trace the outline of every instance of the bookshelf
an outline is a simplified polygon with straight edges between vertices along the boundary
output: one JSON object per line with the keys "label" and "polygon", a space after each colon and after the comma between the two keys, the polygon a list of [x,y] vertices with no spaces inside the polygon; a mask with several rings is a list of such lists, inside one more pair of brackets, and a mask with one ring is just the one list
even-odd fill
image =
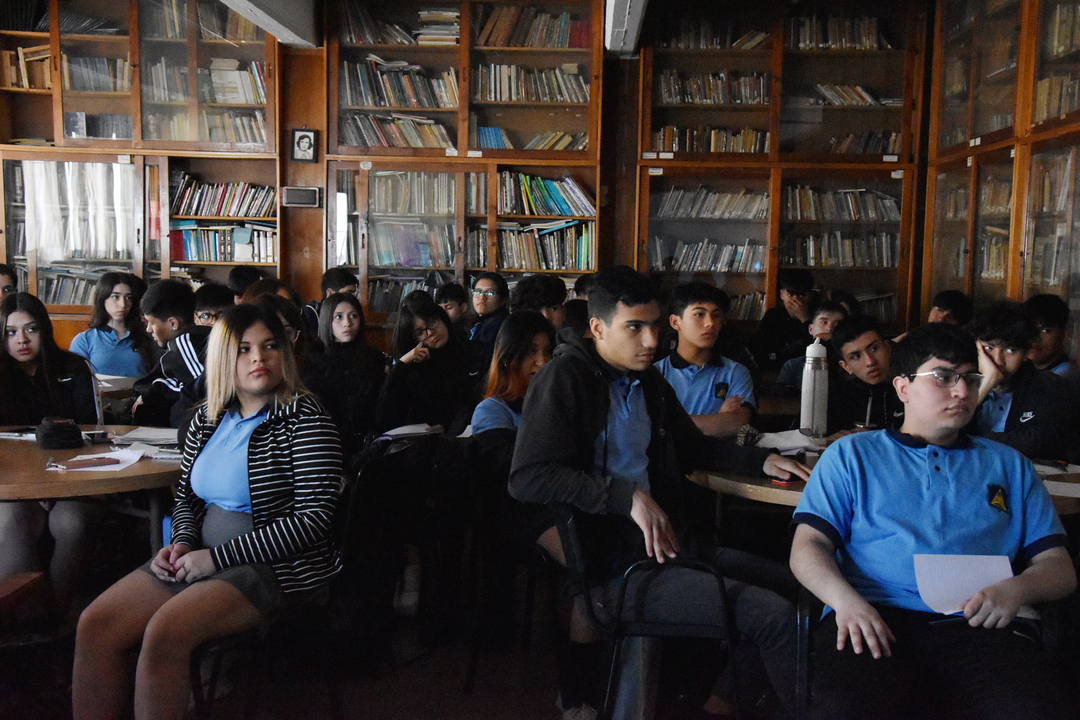
{"label": "bookshelf", "polygon": [[84,2],[64,5],[58,9],[60,50],[59,76],[61,129],[65,146],[86,145],[88,140],[98,147],[110,144],[130,147],[133,136],[132,76],[133,67],[131,62],[128,7],[119,3],[110,4]]}

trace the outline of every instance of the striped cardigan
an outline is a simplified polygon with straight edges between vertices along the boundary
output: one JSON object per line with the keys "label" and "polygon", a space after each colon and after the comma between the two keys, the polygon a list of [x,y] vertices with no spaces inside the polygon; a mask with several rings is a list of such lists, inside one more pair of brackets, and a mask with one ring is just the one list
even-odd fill
{"label": "striped cardigan", "polygon": [[[254,530],[209,550],[217,569],[252,563],[268,563],[285,593],[318,587],[340,570],[340,558],[331,536],[331,520],[342,489],[341,451],[337,430],[314,396],[303,396],[288,404],[273,404],[266,418],[254,431],[248,445],[248,468]],[[191,467],[218,425],[208,423],[205,405],[196,412],[185,437],[182,463],[172,522],[172,542],[201,548],[201,526],[206,510],[204,501],[190,489]]]}

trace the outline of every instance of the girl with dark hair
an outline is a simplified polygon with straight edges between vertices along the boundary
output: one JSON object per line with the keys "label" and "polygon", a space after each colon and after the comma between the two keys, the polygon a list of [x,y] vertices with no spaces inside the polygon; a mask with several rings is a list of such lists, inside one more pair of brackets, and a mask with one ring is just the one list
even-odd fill
{"label": "girl with dark hair", "polygon": [[276,612],[324,597],[327,581],[340,570],[339,555],[331,536],[331,519],[341,491],[341,456],[337,433],[329,418],[300,382],[291,348],[277,315],[245,303],[226,310],[213,328],[207,350],[207,402],[198,410],[184,438],[180,478],[173,513],[171,542],[144,565],[117,582],[83,611],[77,630],[72,693],[74,719],[121,716],[127,695],[128,653],[141,644],[135,676],[135,717],[183,718],[188,707],[190,653],[204,641],[254,628]]}
{"label": "girl with dark hair", "polygon": [[455,435],[465,428],[480,394],[483,369],[469,345],[454,332],[446,312],[425,291],[417,290],[406,295],[399,310],[392,340],[392,350],[395,361],[389,372],[378,403],[377,428],[384,430],[410,424],[423,423],[442,426],[446,431]]}
{"label": "girl with dark hair", "polygon": [[325,402],[331,416],[339,427],[346,459],[351,461],[363,449],[366,436],[374,430],[378,396],[386,375],[386,357],[382,352],[366,343],[365,332],[366,328],[362,306],[356,296],[348,293],[332,293],[321,303],[319,322],[319,338],[325,350],[317,362],[321,385],[329,390]]}
{"label": "girl with dark hair", "polygon": [[147,333],[139,309],[139,303],[146,287],[141,278],[129,273],[107,272],[100,277],[96,285],[89,329],[76,335],[71,342],[70,351],[86,358],[97,374],[141,378],[153,367],[158,357],[158,346]]}
{"label": "girl with dark hair", "polygon": [[[0,425],[37,425],[46,417],[63,417],[84,425],[97,423],[93,374],[86,359],[57,347],[47,309],[37,298],[27,293],[8,294],[0,303],[0,323],[5,343],[4,353],[0,353]],[[77,582],[84,572],[97,512],[91,503],[78,500],[66,500],[53,503],[21,502],[0,502],[0,576],[39,569],[38,544],[46,528],[56,542],[48,567],[57,611],[65,613]]]}

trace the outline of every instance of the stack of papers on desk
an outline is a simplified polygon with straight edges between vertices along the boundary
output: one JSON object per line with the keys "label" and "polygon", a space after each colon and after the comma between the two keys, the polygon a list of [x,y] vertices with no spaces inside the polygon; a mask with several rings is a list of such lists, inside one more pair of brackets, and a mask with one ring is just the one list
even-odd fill
{"label": "stack of papers on desk", "polygon": [[117,445],[130,445],[136,443],[157,446],[176,445],[178,441],[178,430],[171,428],[161,428],[139,427],[123,435],[115,437],[112,442]]}
{"label": "stack of papers on desk", "polygon": [[825,445],[822,440],[818,440],[803,434],[799,429],[775,433],[764,433],[755,445],[762,448],[772,449],[782,454],[788,454],[803,450],[821,451]]}

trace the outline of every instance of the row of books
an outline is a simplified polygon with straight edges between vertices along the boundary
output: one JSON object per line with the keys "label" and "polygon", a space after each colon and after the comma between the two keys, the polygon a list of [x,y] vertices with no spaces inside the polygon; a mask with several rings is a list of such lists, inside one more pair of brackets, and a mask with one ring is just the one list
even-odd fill
{"label": "row of books", "polygon": [[980,230],[976,247],[975,268],[975,276],[980,279],[987,280],[1005,280],[1008,261],[1009,231],[1005,228],[990,226],[985,226]]}
{"label": "row of books", "polygon": [[419,29],[415,34],[416,40],[419,45],[457,45],[460,34],[459,10],[451,7],[423,7],[418,10]]}
{"label": "row of books", "polygon": [[508,171],[500,171],[499,176],[499,203],[498,212],[502,214],[595,217],[596,209],[594,201],[570,175],[560,179],[549,179]]}
{"label": "row of books", "polygon": [[156,0],[155,2],[141,3],[139,9],[139,24],[140,36],[148,38],[171,39],[184,39],[187,17],[186,0]]}
{"label": "row of books", "polygon": [[131,92],[131,65],[127,58],[95,57],[73,57],[65,53],[61,54],[64,88],[74,91],[101,92]]}
{"label": "row of books", "polygon": [[898,238],[895,234],[882,232],[855,237],[846,237],[838,232],[803,237],[785,238],[781,245],[780,263],[808,267],[841,268],[892,268],[898,265]]}
{"label": "row of books", "polygon": [[339,133],[343,145],[375,147],[422,148],[451,148],[454,144],[446,128],[440,123],[431,119],[417,116],[394,113],[387,115],[350,111],[340,113],[339,122]]}
{"label": "row of books", "polygon": [[1043,38],[1042,47],[1046,57],[1052,59],[1065,55],[1080,49],[1080,3],[1067,3],[1055,4],[1048,14],[1046,27]]}
{"label": "row of books", "polygon": [[411,267],[452,267],[454,263],[454,251],[456,234],[454,222],[401,221],[380,221],[373,224],[370,239],[368,263],[374,266]]}
{"label": "row of books", "polygon": [[123,114],[96,114],[79,111],[63,111],[64,136],[71,138],[123,139],[129,139],[133,137],[131,116]]}
{"label": "row of books", "polygon": [[765,294],[760,292],[750,293],[751,294],[737,295],[730,297],[731,305],[727,317],[732,320],[743,321],[758,321],[762,319],[766,310],[765,299]]}
{"label": "row of books", "polygon": [[469,226],[466,233],[466,247],[465,266],[471,268],[485,268],[488,263],[488,230],[487,225]]}
{"label": "row of books", "polygon": [[757,273],[764,272],[766,259],[766,246],[760,242],[749,238],[742,244],[718,240],[703,239],[698,241],[676,241],[669,257],[663,253],[672,246],[671,239],[656,237],[652,243],[658,254],[655,266],[666,270],[678,272],[712,272]]}
{"label": "row of books", "polygon": [[0,87],[28,89],[52,89],[49,64],[51,50],[49,45],[25,47],[20,46],[13,50],[0,50]]}
{"label": "row of books", "polygon": [[828,84],[816,83],[813,88],[824,98],[826,104],[841,106],[874,106],[882,104],[860,85],[852,85]]}
{"label": "row of books", "polygon": [[1064,228],[1059,228],[1054,235],[1038,236],[1033,239],[1031,258],[1028,264],[1028,283],[1052,287],[1055,292],[1065,283],[1069,272],[1069,256],[1072,242],[1067,232],[1063,232]]}
{"label": "row of books", "polygon": [[466,173],[466,191],[465,195],[466,213],[474,215],[486,214],[488,205],[488,177],[486,173]]}
{"label": "row of books", "polygon": [[[563,150],[580,151],[588,148],[588,132],[571,133],[555,130],[549,130],[537,134],[524,145],[522,149],[527,150]],[[471,148],[492,149],[515,149],[514,144],[505,128],[482,126],[477,124],[476,116],[472,116],[470,124],[470,136],[469,143]]]}
{"label": "row of books", "polygon": [[981,215],[1008,215],[1011,209],[1012,191],[1011,177],[1007,178],[990,175],[979,186],[978,209]]}
{"label": "row of books", "polygon": [[456,207],[456,189],[457,177],[455,173],[445,172],[380,170],[369,173],[368,201],[370,212],[376,215],[454,215]]}
{"label": "row of books", "polygon": [[416,290],[430,291],[429,283],[423,278],[397,278],[378,277],[368,279],[368,311],[376,313],[393,313],[397,311],[404,296]]}
{"label": "row of books", "polygon": [[456,70],[451,68],[443,72],[437,77],[428,77],[425,68],[403,61],[385,61],[370,53],[364,62],[343,61],[340,83],[340,103],[347,107],[436,108],[456,108],[459,103]]}
{"label": "row of books", "polygon": [[[115,35],[126,34],[127,30],[119,20],[104,17],[87,15],[74,11],[69,3],[65,3],[59,9],[59,16],[58,29],[61,34],[86,34]],[[44,14],[34,29],[40,32],[49,32],[50,28],[49,14]],[[121,15],[126,18],[127,14],[125,10]]]}
{"label": "row of books", "polygon": [[[499,223],[497,227],[497,259],[499,268],[517,270],[562,270],[590,272],[596,270],[596,232],[595,221],[544,223],[523,226]],[[486,232],[482,236],[486,245]]]}
{"label": "row of books", "polygon": [[770,101],[770,73],[743,73],[727,70],[720,70],[710,73],[697,73],[684,77],[675,69],[664,69],[658,79],[658,89],[660,102],[664,104],[729,105],[733,104],[752,105],[768,105]]}
{"label": "row of books", "polygon": [[240,69],[240,61],[233,58],[212,58],[209,68],[197,68],[198,86],[198,99],[199,103],[262,105],[266,105],[265,70],[262,62],[250,62],[245,69]]}
{"label": "row of books", "polygon": [[877,17],[844,17],[830,16],[823,20],[816,16],[788,18],[786,45],[787,49],[808,50],[883,50],[892,48],[879,29]]}
{"label": "row of books", "polygon": [[201,40],[225,40],[241,42],[252,42],[263,41],[265,35],[264,30],[247,18],[221,3],[200,1],[197,8],[199,25],[199,35]]}
{"label": "row of books", "polygon": [[276,262],[276,243],[277,231],[274,225],[259,223],[246,223],[242,225],[204,225],[192,222],[175,222],[170,224],[170,248],[172,261],[209,262]]}
{"label": "row of books", "polygon": [[205,141],[235,144],[250,144],[265,145],[267,141],[265,116],[262,110],[211,112],[202,109],[197,117],[199,138]]}
{"label": "row of books", "polygon": [[[106,272],[131,272],[131,266],[87,267],[79,263],[55,263],[45,267],[38,267],[38,278],[37,297],[44,303],[50,305],[88,305],[92,303],[95,288],[100,275]],[[21,287],[27,287],[24,283]]]}
{"label": "row of books", "polygon": [[784,186],[782,198],[782,220],[789,221],[861,222],[900,222],[899,201],[894,197],[879,191],[864,189],[847,189],[832,191],[818,191],[806,186]]}
{"label": "row of books", "polygon": [[170,183],[170,215],[177,216],[233,217],[273,217],[275,212],[276,188],[240,182],[226,183],[206,183],[181,170],[174,183]]}
{"label": "row of books", "polygon": [[969,200],[967,188],[962,186],[951,187],[945,194],[943,211],[944,209],[945,219],[950,221],[959,220],[965,220],[968,216]]}
{"label": "row of books", "polygon": [[770,135],[768,131],[753,128],[731,129],[720,127],[684,127],[676,125],[665,125],[652,133],[652,150],[660,152],[721,152],[744,153],[768,153],[770,144]]}
{"label": "row of books", "polygon": [[943,77],[942,96],[949,99],[966,97],[969,87],[969,71],[966,58],[951,56],[946,56],[943,60]]}
{"label": "row of books", "polygon": [[865,130],[842,135],[833,136],[825,148],[826,152],[836,154],[900,154],[902,145],[902,137],[900,132],[885,130]]}
{"label": "row of books", "polygon": [[474,72],[474,99],[482,101],[507,102],[576,103],[589,103],[589,83],[578,73],[576,64],[569,64],[554,68],[532,68],[506,64],[477,65]]}
{"label": "row of books", "polygon": [[6,0],[0,6],[0,29],[12,31],[32,31],[43,15],[47,15],[47,7],[42,6],[37,0]]}
{"label": "row of books", "polygon": [[142,72],[142,84],[144,101],[166,103],[177,102],[185,102],[188,94],[188,65],[175,63],[166,57],[161,57],[156,60],[145,63]]}
{"label": "row of books", "polygon": [[486,149],[514,149],[514,146],[510,138],[505,129],[500,127],[482,126],[470,124],[470,147]]}
{"label": "row of books", "polygon": [[[562,12],[557,16],[541,11],[535,5],[499,5],[493,7],[486,19],[478,16],[475,26],[480,28],[475,40],[475,45],[483,47],[577,48],[588,48],[591,41],[589,19],[576,19],[568,12]],[[486,6],[478,5],[476,11]]]}
{"label": "row of books", "polygon": [[143,119],[142,131],[144,139],[166,141],[192,141],[188,116],[185,112],[171,114],[167,113],[151,113],[143,113]]}
{"label": "row of books", "polygon": [[411,32],[400,24],[374,19],[368,11],[364,0],[355,0],[345,3],[342,30],[342,41],[347,44],[382,45],[412,45],[417,43]]}
{"label": "row of books", "polygon": [[770,33],[755,29],[740,31],[735,22],[720,22],[707,18],[680,17],[676,34],[670,37],[665,43],[666,47],[680,49],[724,49],[747,50],[767,47]]}
{"label": "row of books", "polygon": [[1073,74],[1062,76],[1056,75],[1041,79],[1036,84],[1033,111],[1033,122],[1037,124],[1080,110],[1080,75]]}
{"label": "row of books", "polygon": [[887,293],[878,295],[862,293],[864,294],[856,294],[856,298],[859,302],[863,313],[875,317],[882,322],[894,322],[896,319],[896,298],[895,293]]}
{"label": "row of books", "polygon": [[1030,177],[1031,187],[1030,193],[1031,201],[1031,213],[1064,213],[1068,208],[1070,197],[1075,188],[1073,174],[1073,152],[1065,152],[1056,154],[1036,157]]}
{"label": "row of books", "polygon": [[657,217],[666,218],[745,220],[767,220],[769,215],[769,192],[744,189],[733,191],[713,190],[702,186],[692,189],[672,187],[663,195],[656,213]]}

